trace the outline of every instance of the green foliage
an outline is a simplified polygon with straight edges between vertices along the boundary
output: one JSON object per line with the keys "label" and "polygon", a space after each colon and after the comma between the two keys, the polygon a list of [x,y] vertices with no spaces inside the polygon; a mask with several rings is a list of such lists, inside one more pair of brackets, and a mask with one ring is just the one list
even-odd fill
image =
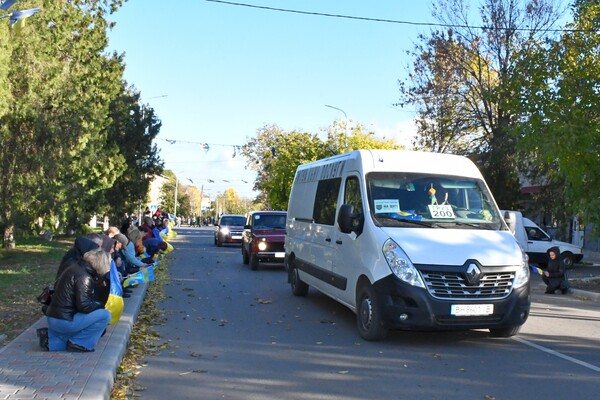
{"label": "green foliage", "polygon": [[115,171],[116,179],[114,183],[104,194],[105,201],[109,215],[119,217],[138,208],[140,204],[146,204],[146,196],[149,191],[150,181],[148,177],[159,175],[163,169],[163,163],[159,156],[158,148],[153,142],[160,130],[161,124],[151,107],[140,103],[140,94],[133,87],[127,87],[126,83],[122,82],[120,95],[110,104],[111,123],[108,128],[108,145],[113,146],[112,155],[124,157],[124,168],[120,171]]}
{"label": "green foliage", "polygon": [[571,212],[578,215],[581,220],[600,228],[600,201],[597,194],[600,189],[600,93],[597,86],[600,73],[600,5],[597,1],[577,1],[574,6],[575,19],[559,39],[546,46],[539,46],[533,49],[530,63],[521,63],[522,75],[529,78],[521,80],[523,90],[517,100],[523,109],[522,123],[517,128],[522,135],[520,146],[530,159],[529,176],[543,180],[551,186],[543,200],[545,209],[562,219],[569,219]]}
{"label": "green foliage", "polygon": [[[125,88],[122,79],[124,66],[121,55],[107,53],[107,31],[111,26],[105,18],[120,7],[122,0],[85,0],[64,1],[44,0],[41,11],[28,19],[20,34],[0,23],[0,176],[4,177],[0,190],[0,218],[4,232],[4,247],[14,242],[15,227],[26,229],[49,226],[35,222],[39,216],[44,220],[60,220],[62,226],[80,227],[93,212],[120,212],[147,191],[146,173],[153,173],[161,168],[156,149],[150,143],[161,127],[152,110],[138,105],[139,95]],[[40,2],[20,1],[19,6],[23,8],[38,6]],[[109,191],[127,169],[129,175]]]}
{"label": "green foliage", "polygon": [[378,148],[383,149],[400,148],[393,140],[389,140],[376,138],[372,132],[367,132],[363,126],[358,125],[349,131],[346,126],[336,122],[328,129],[326,142],[321,141],[316,134],[295,131],[287,132],[275,125],[267,125],[257,131],[256,137],[251,139],[243,148],[243,154],[248,160],[248,167],[257,173],[254,189],[258,191],[263,195],[256,201],[264,204],[266,209],[287,210],[289,195],[297,167],[301,164],[313,161],[343,152],[346,147],[350,150],[357,149],[369,149]]}

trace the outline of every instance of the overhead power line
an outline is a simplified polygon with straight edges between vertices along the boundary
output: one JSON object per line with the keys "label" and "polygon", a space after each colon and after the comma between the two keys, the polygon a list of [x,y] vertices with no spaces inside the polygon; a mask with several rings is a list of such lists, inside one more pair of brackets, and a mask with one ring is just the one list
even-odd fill
{"label": "overhead power line", "polygon": [[[419,22],[366,17],[316,12],[288,9],[264,6],[220,0],[204,0],[210,2],[257,9],[306,15],[357,20],[381,23],[387,23],[407,25],[436,27],[453,28],[463,28],[495,30],[508,30],[534,32],[540,30],[533,28],[509,28],[486,26],[473,26],[465,24],[448,24],[428,22]],[[591,30],[569,29],[558,28],[556,29],[542,29],[539,31],[550,32],[591,32]]]}

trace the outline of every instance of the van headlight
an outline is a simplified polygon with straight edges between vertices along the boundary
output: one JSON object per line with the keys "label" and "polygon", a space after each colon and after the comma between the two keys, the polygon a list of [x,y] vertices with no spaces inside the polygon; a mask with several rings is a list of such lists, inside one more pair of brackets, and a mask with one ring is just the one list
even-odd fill
{"label": "van headlight", "polygon": [[530,273],[528,255],[524,252],[522,252],[522,260],[521,264],[517,270],[515,276],[513,287],[516,288],[520,287],[528,283],[530,278]]}
{"label": "van headlight", "polygon": [[401,280],[413,286],[425,288],[424,283],[419,273],[408,257],[396,242],[391,239],[387,239],[383,246],[383,254],[392,272]]}

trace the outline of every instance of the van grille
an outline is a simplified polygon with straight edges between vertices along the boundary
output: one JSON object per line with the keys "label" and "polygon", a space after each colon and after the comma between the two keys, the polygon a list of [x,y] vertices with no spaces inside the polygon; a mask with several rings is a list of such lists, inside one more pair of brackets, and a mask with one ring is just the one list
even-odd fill
{"label": "van grille", "polygon": [[483,273],[476,284],[470,285],[463,272],[446,271],[442,272],[438,271],[422,270],[420,271],[429,292],[434,298],[443,299],[498,299],[505,298],[510,294],[515,275],[514,271]]}

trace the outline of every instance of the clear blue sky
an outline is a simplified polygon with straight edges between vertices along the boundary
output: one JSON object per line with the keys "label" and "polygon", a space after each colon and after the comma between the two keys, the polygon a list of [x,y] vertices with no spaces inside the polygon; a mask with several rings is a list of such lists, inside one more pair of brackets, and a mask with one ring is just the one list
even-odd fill
{"label": "clear blue sky", "polygon": [[[162,1],[154,0],[130,0],[110,19],[118,24],[110,33],[110,48],[125,53],[125,78],[141,92],[143,100],[154,108],[163,124],[157,143],[167,168],[173,170],[185,185],[191,180],[213,196],[232,186],[242,196],[252,197],[253,173],[247,170],[244,159],[237,153],[234,158],[235,146],[244,145],[264,124],[276,124],[286,131],[295,129],[319,134],[336,120],[345,118],[343,113],[324,106],[328,104],[344,110],[350,120],[367,126],[379,135],[405,143],[412,134],[412,112],[392,106],[399,99],[398,80],[406,77],[406,65],[411,61],[406,54],[417,40],[417,34],[430,31],[427,27],[280,12],[197,0]],[[310,12],[380,19],[420,22],[434,22],[430,10],[430,1],[412,0],[367,1],[363,0],[239,0],[240,3]],[[203,150],[201,143],[209,143],[209,151]]]}

